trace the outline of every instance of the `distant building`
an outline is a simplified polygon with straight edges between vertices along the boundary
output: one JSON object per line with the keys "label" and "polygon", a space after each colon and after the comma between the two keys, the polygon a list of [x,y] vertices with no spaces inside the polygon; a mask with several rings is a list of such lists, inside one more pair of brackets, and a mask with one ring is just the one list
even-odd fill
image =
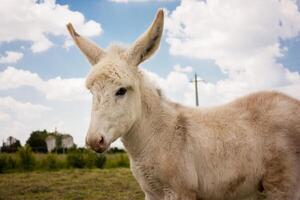
{"label": "distant building", "polygon": [[46,137],[45,141],[47,146],[47,150],[49,153],[53,151],[55,149],[56,145],[56,137],[54,135],[50,135]]}
{"label": "distant building", "polygon": [[62,147],[63,148],[67,149],[72,147],[74,146],[73,137],[70,135],[62,135],[62,139],[61,143]]}
{"label": "distant building", "polygon": [[60,149],[60,148],[64,149],[68,149],[74,146],[73,136],[66,134],[61,134],[56,131],[55,132],[50,134],[46,137],[45,141],[47,145],[47,149],[49,153],[53,151],[55,149]]}

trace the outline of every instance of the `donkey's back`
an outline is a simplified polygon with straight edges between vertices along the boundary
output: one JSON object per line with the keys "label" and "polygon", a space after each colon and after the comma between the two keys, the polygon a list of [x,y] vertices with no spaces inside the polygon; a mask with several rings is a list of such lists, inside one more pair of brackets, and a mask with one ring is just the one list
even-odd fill
{"label": "donkey's back", "polygon": [[278,92],[258,92],[242,98],[232,103],[232,107],[237,109],[237,119],[241,118],[240,119],[249,126],[249,128],[253,129],[253,132],[259,135],[264,139],[263,142],[268,144],[271,146],[275,146],[282,142],[282,146],[289,149],[289,150],[293,149],[292,153],[300,147],[300,101]]}
{"label": "donkey's back", "polygon": [[[190,119],[194,123],[200,124],[198,131],[192,130],[195,134],[200,134],[199,142],[201,147],[197,150],[203,155],[199,161],[201,168],[198,173],[200,178],[199,181],[204,180],[199,186],[203,199],[239,199],[240,194],[248,194],[244,191],[253,191],[259,196],[259,192],[264,192],[268,199],[295,199],[299,199],[300,163],[300,101],[277,92],[258,92],[239,99],[231,103],[215,108],[203,110],[200,115],[194,112]],[[253,199],[259,199],[256,195]],[[202,163],[206,163],[203,168]]]}

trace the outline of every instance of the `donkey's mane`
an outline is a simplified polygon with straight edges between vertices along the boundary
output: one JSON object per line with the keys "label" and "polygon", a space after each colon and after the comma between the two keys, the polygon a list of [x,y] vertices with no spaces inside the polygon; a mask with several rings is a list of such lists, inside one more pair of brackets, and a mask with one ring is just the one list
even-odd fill
{"label": "donkey's mane", "polygon": [[[165,99],[166,99],[166,98],[162,90],[158,85],[156,81],[150,79],[150,78],[146,71],[142,70],[139,69],[139,74],[142,80],[141,80],[144,85],[145,88],[147,88],[146,90],[151,90],[152,94],[153,93],[157,94],[160,98]],[[147,92],[147,91],[141,91],[143,92]],[[148,91],[149,93],[151,91]]]}
{"label": "donkey's mane", "polygon": [[125,45],[117,43],[114,43],[110,44],[106,49],[106,53],[107,51],[108,55],[113,55],[122,57],[127,48]]}

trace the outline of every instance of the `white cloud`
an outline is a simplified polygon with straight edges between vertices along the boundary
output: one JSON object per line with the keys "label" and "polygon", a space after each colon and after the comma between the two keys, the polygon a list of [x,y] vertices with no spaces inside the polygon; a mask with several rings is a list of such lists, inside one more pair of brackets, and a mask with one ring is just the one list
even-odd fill
{"label": "white cloud", "polygon": [[[199,84],[199,91],[200,101],[203,105],[223,103],[253,91],[262,90],[269,90],[281,88],[294,88],[294,93],[300,90],[299,86],[300,76],[298,72],[292,72],[276,60],[284,55],[287,48],[281,46],[280,40],[284,40],[299,37],[300,27],[300,15],[295,1],[289,0],[276,1],[270,0],[261,1],[261,0],[246,1],[226,0],[228,1],[216,0],[199,1],[193,0],[184,0],[174,11],[170,13],[166,20],[167,40],[170,46],[170,53],[174,55],[180,55],[200,59],[208,59],[212,60],[219,66],[223,73],[227,74],[228,78],[218,81],[216,84],[204,83]],[[184,96],[193,96],[185,92]]]}
{"label": "white cloud", "polygon": [[10,51],[6,51],[5,54],[7,55],[3,55],[1,56],[0,54],[0,64],[7,63],[16,63],[21,59],[22,59],[24,54],[20,52]]}
{"label": "white cloud", "polygon": [[46,96],[47,98],[51,100],[70,101],[79,101],[86,100],[90,97],[88,91],[85,87],[85,78],[76,78],[62,79],[61,77],[57,77],[43,82],[43,86],[39,88]]}
{"label": "white cloud", "polygon": [[37,105],[32,104],[29,102],[24,103],[17,101],[11,97],[0,97],[0,109],[1,113],[9,113],[12,115],[14,115],[14,119],[17,120],[21,118],[25,118],[29,120],[31,120],[40,117],[42,113],[43,113],[50,110],[51,109],[47,107],[42,105],[37,104]]}
{"label": "white cloud", "polygon": [[[33,104],[28,102],[20,102],[11,97],[0,97],[0,123],[1,139],[7,138],[9,136],[13,136],[24,141],[29,137],[28,133],[30,133],[34,127],[39,127],[42,123],[40,121],[44,114],[49,112],[51,110],[49,107],[37,104]],[[35,123],[38,119],[40,123]]]}
{"label": "white cloud", "polygon": [[9,42],[17,40],[29,41],[33,43],[30,49],[34,52],[41,52],[50,48],[53,44],[49,37],[50,36],[67,36],[66,25],[68,22],[72,22],[83,36],[93,36],[98,35],[102,32],[101,25],[92,20],[87,21],[82,13],[75,11],[71,11],[67,5],[58,5],[55,0],[46,0],[42,1],[34,0],[2,0],[0,8],[0,26],[6,28],[2,28],[0,34],[0,42]]}
{"label": "white cloud", "polygon": [[190,81],[186,73],[174,70],[169,73],[166,78],[164,78],[160,76],[159,75],[145,69],[143,69],[143,72],[147,75],[148,79],[154,83],[158,88],[162,89],[163,92],[166,97],[171,99],[174,101],[184,103],[186,104],[185,99],[185,93],[191,93],[193,92]]}
{"label": "white cloud", "polygon": [[282,87],[278,88],[277,89],[277,90],[282,92],[286,94],[291,96],[300,100],[300,83],[296,84],[295,84]]}
{"label": "white cloud", "polygon": [[193,68],[190,66],[182,67],[179,65],[175,65],[174,68],[174,70],[178,72],[189,73],[193,71]]}
{"label": "white cloud", "polygon": [[0,72],[0,90],[5,90],[17,88],[24,86],[30,86],[43,93],[48,100],[69,101],[80,101],[85,100],[89,97],[88,92],[85,86],[85,78],[75,78],[65,79],[58,77],[52,79],[46,80],[41,79],[38,74],[28,71],[20,69],[17,69],[13,67],[7,67],[4,71]]}
{"label": "white cloud", "polygon": [[[152,0],[109,0],[109,1],[117,3],[124,3],[139,2],[149,2]],[[170,2],[175,0],[153,0],[151,1],[164,2]]]}

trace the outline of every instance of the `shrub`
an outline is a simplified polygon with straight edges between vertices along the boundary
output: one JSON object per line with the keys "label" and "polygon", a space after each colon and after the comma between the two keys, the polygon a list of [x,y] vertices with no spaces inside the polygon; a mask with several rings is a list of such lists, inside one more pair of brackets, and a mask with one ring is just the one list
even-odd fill
{"label": "shrub", "polygon": [[117,147],[113,147],[111,148],[106,152],[109,154],[123,153],[125,153],[125,150],[124,149],[120,149]]}
{"label": "shrub", "polygon": [[36,161],[31,149],[32,148],[28,145],[24,145],[26,146],[24,147],[19,148],[17,153],[19,157],[20,161],[20,167],[24,170],[31,170],[35,167]]}
{"label": "shrub", "polygon": [[84,157],[83,153],[82,153],[78,151],[74,151],[70,153],[67,156],[67,162],[69,167],[80,168],[84,168],[86,165],[86,161]]}
{"label": "shrub", "polygon": [[17,163],[18,165],[16,158],[15,160],[11,154],[4,154],[6,153],[2,154],[0,152],[0,173],[2,173],[7,170],[8,170],[16,169],[17,167]]}
{"label": "shrub", "polygon": [[18,163],[16,159],[14,159],[12,155],[8,155],[7,158],[7,169],[8,169],[12,170],[10,169],[16,169],[18,167]]}
{"label": "shrub", "polygon": [[86,166],[87,168],[91,168],[95,167],[96,160],[97,158],[97,154],[93,152],[89,151],[86,153],[85,154],[85,158]]}
{"label": "shrub", "polygon": [[97,155],[95,161],[95,166],[98,168],[103,168],[106,161],[106,159],[105,155],[99,154],[101,155]]}
{"label": "shrub", "polygon": [[67,162],[69,167],[80,168],[92,168],[96,167],[99,168],[103,168],[106,159],[105,155],[100,155],[88,150],[76,149],[78,150],[73,150],[73,151],[67,154]]}
{"label": "shrub", "polygon": [[126,156],[124,155],[126,154],[120,154],[120,156],[118,162],[118,167],[123,167],[128,168],[130,166],[128,157]]}
{"label": "shrub", "polygon": [[7,156],[3,154],[1,155],[0,156],[0,173],[4,173],[3,172],[7,167]]}
{"label": "shrub", "polygon": [[117,153],[119,154],[111,154],[105,164],[105,168],[111,168],[126,167],[126,168],[129,167],[129,160],[126,154],[122,153]]}
{"label": "shrub", "polygon": [[42,162],[42,167],[48,170],[55,170],[61,168],[62,166],[58,159],[57,160],[57,156],[53,154],[49,154],[49,156],[48,154]]}

